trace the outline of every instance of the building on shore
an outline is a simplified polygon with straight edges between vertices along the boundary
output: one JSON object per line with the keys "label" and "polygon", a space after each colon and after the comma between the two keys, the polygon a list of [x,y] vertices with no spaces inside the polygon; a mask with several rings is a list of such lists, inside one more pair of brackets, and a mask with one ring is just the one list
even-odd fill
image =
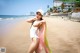
{"label": "building on shore", "polygon": [[73,12],[80,12],[80,7],[75,7],[73,10]]}
{"label": "building on shore", "polygon": [[64,3],[60,0],[54,0],[53,3],[53,11],[54,13],[61,12],[62,11],[61,6],[62,3]]}
{"label": "building on shore", "polygon": [[68,11],[69,12],[74,9],[75,5],[75,3],[73,2],[66,2],[62,3],[64,4],[64,10],[62,11]]}
{"label": "building on shore", "polygon": [[[74,8],[75,4],[74,2],[62,2],[62,0],[54,0],[53,3],[53,7],[56,7],[56,9],[53,8],[53,12],[63,12],[61,11],[66,12],[73,10],[72,9]],[[63,6],[63,10],[62,8]]]}
{"label": "building on shore", "polygon": [[30,12],[30,15],[33,16],[36,14],[34,12]]}

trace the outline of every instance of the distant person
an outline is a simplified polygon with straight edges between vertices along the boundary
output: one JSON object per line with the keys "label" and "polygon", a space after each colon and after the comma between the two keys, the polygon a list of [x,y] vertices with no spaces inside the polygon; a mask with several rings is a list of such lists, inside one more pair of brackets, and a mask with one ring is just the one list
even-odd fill
{"label": "distant person", "polygon": [[40,8],[36,13],[36,17],[34,18],[27,19],[27,22],[32,23],[30,30],[30,37],[32,40],[32,42],[29,48],[28,53],[33,53],[33,52],[37,53],[41,53],[41,49],[44,48],[45,52],[48,53],[52,53],[48,45],[48,43],[46,37],[46,32],[45,34],[46,30],[46,21],[42,18],[43,16],[43,12]]}

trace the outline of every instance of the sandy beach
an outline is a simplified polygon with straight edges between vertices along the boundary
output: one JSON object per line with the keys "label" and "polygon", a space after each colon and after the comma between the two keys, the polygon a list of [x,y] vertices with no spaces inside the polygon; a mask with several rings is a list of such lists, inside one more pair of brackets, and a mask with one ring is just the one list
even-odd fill
{"label": "sandy beach", "polygon": [[[49,45],[53,53],[80,53],[80,22],[75,22],[65,19],[60,18],[62,17],[56,16],[51,16],[47,17],[44,17],[45,21],[46,19],[47,25],[47,38],[49,42]],[[6,24],[6,28],[8,29],[2,28],[0,28],[0,48],[3,47],[7,48],[6,49],[6,53],[27,53],[29,45],[30,45],[31,41],[30,37],[29,36],[29,31],[31,24],[26,22],[26,18],[25,20],[21,20],[13,23],[13,24],[9,22],[7,26]],[[42,52],[43,53],[45,53],[43,49]],[[2,23],[1,26],[2,27],[3,27]]]}

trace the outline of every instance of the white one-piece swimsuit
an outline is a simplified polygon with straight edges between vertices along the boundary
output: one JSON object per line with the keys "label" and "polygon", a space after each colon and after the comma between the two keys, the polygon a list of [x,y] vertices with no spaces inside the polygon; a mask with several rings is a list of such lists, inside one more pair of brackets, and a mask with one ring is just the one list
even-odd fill
{"label": "white one-piece swimsuit", "polygon": [[36,27],[32,26],[38,22],[36,20],[31,27],[30,30],[30,38],[38,38],[37,32],[38,28],[39,27]]}

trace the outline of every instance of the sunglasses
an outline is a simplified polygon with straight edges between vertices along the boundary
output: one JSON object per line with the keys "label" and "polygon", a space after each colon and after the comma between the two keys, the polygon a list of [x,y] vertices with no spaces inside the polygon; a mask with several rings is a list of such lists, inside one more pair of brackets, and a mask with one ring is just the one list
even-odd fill
{"label": "sunglasses", "polygon": [[36,12],[36,15],[41,15],[42,17],[42,15],[40,12]]}

